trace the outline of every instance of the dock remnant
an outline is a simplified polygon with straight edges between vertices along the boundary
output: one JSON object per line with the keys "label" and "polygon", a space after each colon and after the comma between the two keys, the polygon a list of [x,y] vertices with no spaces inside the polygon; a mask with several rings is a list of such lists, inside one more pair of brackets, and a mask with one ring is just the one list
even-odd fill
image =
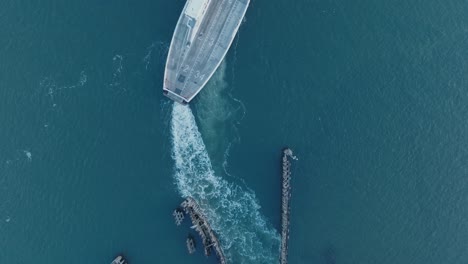
{"label": "dock remnant", "polygon": [[186,241],[188,250],[189,252],[189,254],[193,254],[196,250],[196,246],[194,238],[190,233],[189,236],[188,236]]}
{"label": "dock remnant", "polygon": [[185,216],[184,217],[184,212],[179,208],[178,208],[174,210],[173,215],[174,216],[176,225],[179,226],[182,222],[183,221]]}
{"label": "dock remnant", "polygon": [[214,232],[208,222],[206,217],[203,214],[199,206],[193,198],[189,197],[181,204],[187,214],[189,214],[195,229],[198,232],[202,239],[202,242],[205,248],[205,255],[208,256],[211,254],[211,249],[214,249],[220,263],[221,264],[226,264],[226,260],[223,252],[220,246],[220,244]]}
{"label": "dock remnant", "polygon": [[128,263],[126,259],[121,255],[119,255],[110,263],[113,264],[126,264]]}
{"label": "dock remnant", "polygon": [[[193,225],[192,227],[197,231],[201,238],[204,247],[204,251],[206,256],[210,256],[213,249],[217,256],[218,260],[220,264],[226,264],[227,262],[223,250],[222,250],[219,242],[206,217],[202,212],[199,206],[196,202],[192,197],[189,197],[181,203],[180,208],[176,209],[173,214],[176,219],[176,224],[179,226],[183,219],[183,213],[188,214],[190,217]],[[190,255],[195,251],[195,241],[190,235],[187,239],[187,245]],[[182,216],[178,213],[181,212]]]}
{"label": "dock remnant", "polygon": [[290,183],[291,177],[291,160],[297,159],[293,154],[292,150],[288,148],[283,149],[282,164],[282,195],[281,218],[281,239],[280,262],[282,264],[287,264],[288,251],[288,247],[290,219],[290,209],[291,187]]}

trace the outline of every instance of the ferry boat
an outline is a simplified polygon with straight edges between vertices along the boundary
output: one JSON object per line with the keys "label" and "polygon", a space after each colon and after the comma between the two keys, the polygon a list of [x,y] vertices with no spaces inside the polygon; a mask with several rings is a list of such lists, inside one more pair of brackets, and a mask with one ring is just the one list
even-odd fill
{"label": "ferry boat", "polygon": [[179,103],[186,104],[190,102],[202,89],[220,65],[233,41],[235,36],[247,10],[250,0],[187,0],[176,26],[172,39],[166,64],[164,77],[163,90],[164,95]]}

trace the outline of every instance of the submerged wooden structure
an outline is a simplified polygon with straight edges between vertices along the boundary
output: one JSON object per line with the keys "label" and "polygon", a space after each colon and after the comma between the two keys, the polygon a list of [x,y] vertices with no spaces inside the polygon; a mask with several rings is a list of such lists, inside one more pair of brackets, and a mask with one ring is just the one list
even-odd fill
{"label": "submerged wooden structure", "polygon": [[[211,227],[206,216],[203,213],[200,207],[192,197],[188,197],[187,199],[182,202],[179,208],[174,211],[173,215],[175,219],[177,225],[180,225],[184,218],[183,213],[189,215],[192,222],[192,228],[194,228],[200,236],[203,244],[204,250],[206,256],[210,256],[213,249],[214,250],[220,264],[226,264],[227,262],[223,251],[221,247],[218,239],[215,233]],[[195,251],[195,243],[194,238],[189,236],[187,239],[187,245],[190,255]]]}

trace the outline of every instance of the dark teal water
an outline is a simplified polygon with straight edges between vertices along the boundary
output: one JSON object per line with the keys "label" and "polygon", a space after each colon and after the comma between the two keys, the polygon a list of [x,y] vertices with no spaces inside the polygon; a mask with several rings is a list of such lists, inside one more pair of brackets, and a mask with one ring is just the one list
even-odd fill
{"label": "dark teal water", "polygon": [[253,0],[239,34],[220,69],[190,108],[176,107],[162,95],[161,88],[165,61],[173,29],[185,1],[81,1],[69,2],[50,0],[38,2],[8,0],[0,2],[0,263],[109,263],[116,253],[123,252],[132,263],[216,263],[214,258],[206,259],[199,250],[195,257],[186,254],[185,237],[190,228],[174,226],[171,212],[184,195],[192,195],[201,201],[219,234],[225,251],[233,263],[277,263],[280,190],[279,166],[280,148],[290,145],[299,157],[294,169],[290,250],[290,263],[402,263],[431,264],[468,262],[466,247],[468,243],[468,63],[468,7],[464,1],[323,1]]}

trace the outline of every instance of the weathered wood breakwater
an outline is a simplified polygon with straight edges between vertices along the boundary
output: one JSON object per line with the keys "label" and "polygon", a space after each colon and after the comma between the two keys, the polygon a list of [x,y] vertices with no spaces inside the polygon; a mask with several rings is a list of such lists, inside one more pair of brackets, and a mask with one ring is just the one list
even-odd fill
{"label": "weathered wood breakwater", "polygon": [[288,247],[290,219],[290,209],[291,187],[290,183],[291,177],[291,160],[296,159],[291,149],[287,148],[283,150],[282,163],[282,195],[281,218],[281,238],[280,261],[281,264],[286,264],[288,255]]}
{"label": "weathered wood breakwater", "polygon": [[[227,262],[224,253],[221,248],[219,241],[216,236],[199,206],[193,198],[189,197],[181,203],[181,208],[176,209],[173,214],[177,225],[180,225],[183,220],[183,213],[188,214],[190,217],[194,228],[198,233],[201,237],[204,248],[205,253],[206,257],[211,255],[211,250],[214,250],[216,254],[220,264],[226,264]],[[189,253],[193,253],[195,250],[195,244],[192,238],[192,241],[187,241]]]}

